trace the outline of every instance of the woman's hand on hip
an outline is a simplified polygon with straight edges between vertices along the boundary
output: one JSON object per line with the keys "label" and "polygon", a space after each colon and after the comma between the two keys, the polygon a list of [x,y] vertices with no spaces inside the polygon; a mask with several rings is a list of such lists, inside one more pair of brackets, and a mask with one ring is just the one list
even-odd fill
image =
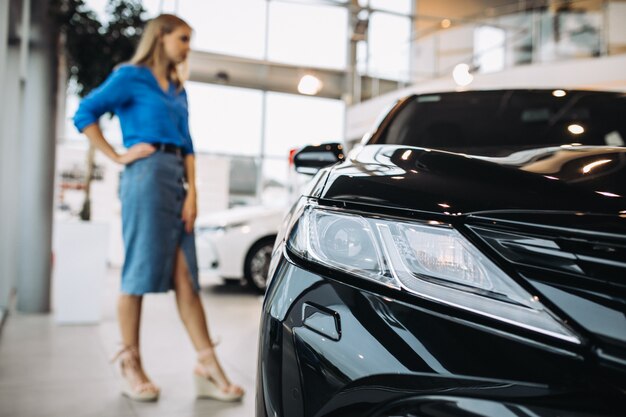
{"label": "woman's hand on hip", "polygon": [[138,143],[128,148],[127,152],[118,156],[117,161],[118,162],[125,165],[129,164],[135,161],[149,156],[156,151],[154,147],[150,144],[146,143]]}
{"label": "woman's hand on hip", "polygon": [[182,212],[182,219],[185,224],[185,231],[190,234],[193,230],[196,217],[197,213],[197,208],[195,195],[192,193],[188,193],[183,205]]}

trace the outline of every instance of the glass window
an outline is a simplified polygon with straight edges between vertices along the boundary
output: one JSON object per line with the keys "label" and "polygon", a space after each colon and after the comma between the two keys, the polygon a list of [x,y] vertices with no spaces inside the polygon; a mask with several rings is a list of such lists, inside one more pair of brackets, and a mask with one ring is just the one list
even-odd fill
{"label": "glass window", "polygon": [[289,192],[299,194],[298,177],[292,167],[288,166],[288,156],[291,149],[314,143],[329,142],[343,142],[345,105],[342,101],[322,98],[310,97],[279,93],[267,93],[265,155],[262,173],[265,185],[279,183],[285,185],[290,189],[296,187]]}
{"label": "glass window", "polygon": [[216,153],[246,155],[260,155],[260,149],[262,118],[262,91],[192,82],[186,82],[189,103],[190,129],[196,151]]}
{"label": "glass window", "polygon": [[272,1],[270,5],[270,17],[268,37],[268,60],[298,65],[339,69],[344,69],[347,64],[348,24],[348,10],[343,7],[296,4]]}
{"label": "glass window", "polygon": [[79,140],[83,139],[83,138],[74,125],[73,121],[73,117],[78,108],[80,102],[80,98],[77,95],[68,93],[66,96],[65,107],[65,114],[63,130],[63,140]]}
{"label": "glass window", "polygon": [[504,69],[505,59],[505,32],[503,29],[491,26],[482,26],[475,29],[474,36],[474,50],[475,62],[478,66],[478,70],[482,73],[500,71]]}
{"label": "glass window", "polygon": [[368,52],[367,43],[364,41],[358,41],[357,44],[357,54],[356,52],[357,62],[356,61],[357,70],[362,74],[368,74]]}
{"label": "glass window", "polygon": [[[177,4],[180,0],[140,0],[145,12],[143,19],[153,18],[161,13],[172,13],[177,14]],[[98,15],[98,18],[102,21],[106,21],[106,12],[109,0],[85,0],[85,4]]]}
{"label": "glass window", "polygon": [[374,9],[387,11],[404,14],[408,15],[412,13],[412,6],[413,0],[369,0],[370,7]]}
{"label": "glass window", "polygon": [[[178,0],[142,0],[143,7],[146,11],[145,18],[152,18],[162,13],[170,13],[177,14]],[[101,0],[95,0],[98,1],[103,1]]]}
{"label": "glass window", "polygon": [[193,0],[180,0],[179,15],[193,27],[192,48],[194,49],[257,59],[262,59],[264,55],[266,0],[205,0],[201,1]]}
{"label": "glass window", "polygon": [[339,100],[310,97],[279,93],[267,93],[267,101],[265,135],[265,155],[288,159],[289,149],[307,144],[325,142],[342,142],[344,131],[344,118],[345,106],[343,102]]}
{"label": "glass window", "polygon": [[[146,13],[143,17],[146,18],[151,18],[159,14],[160,12],[160,6],[161,0],[142,0],[142,5]],[[94,0],[89,0],[92,1]]]}
{"label": "glass window", "polygon": [[408,80],[410,75],[409,72],[409,58],[411,27],[411,22],[410,18],[406,17],[381,13],[373,13],[370,18],[369,31],[369,74],[376,77],[398,80]]}
{"label": "glass window", "polygon": [[265,158],[263,162],[263,168],[262,172],[264,185],[275,185],[279,184],[285,187],[289,186],[290,169],[287,158],[282,159],[276,158]]}

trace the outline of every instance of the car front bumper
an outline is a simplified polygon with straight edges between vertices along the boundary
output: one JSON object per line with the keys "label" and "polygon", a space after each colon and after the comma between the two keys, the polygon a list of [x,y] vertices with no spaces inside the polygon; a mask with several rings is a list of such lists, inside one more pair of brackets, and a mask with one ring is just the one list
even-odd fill
{"label": "car front bumper", "polygon": [[564,416],[593,416],[620,415],[626,408],[626,397],[603,381],[601,372],[588,363],[580,347],[569,349],[567,345],[499,326],[495,327],[477,317],[385,288],[299,260],[283,252],[265,297],[261,322],[256,407],[257,417],[352,416]]}

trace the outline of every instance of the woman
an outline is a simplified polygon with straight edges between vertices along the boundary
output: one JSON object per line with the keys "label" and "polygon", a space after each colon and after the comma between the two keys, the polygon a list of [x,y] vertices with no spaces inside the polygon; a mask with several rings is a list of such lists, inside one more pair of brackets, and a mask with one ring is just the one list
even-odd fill
{"label": "woman", "polygon": [[[158,399],[160,389],[150,381],[143,368],[139,352],[139,332],[142,297],[145,293],[174,291],[180,316],[198,353],[198,363],[194,371],[198,396],[228,401],[237,400],[243,396],[243,389],[229,382],[219,363],[213,348],[200,298],[193,228],[196,214],[195,157],[188,126],[187,97],[177,68],[185,62],[190,49],[191,28],[185,21],[173,15],[163,14],[148,22],[131,63],[115,70],[103,84],[84,99],[74,117],[75,126],[87,136],[93,145],[114,161],[125,165],[120,187],[125,258],[118,307],[118,318],[124,348],[118,353],[124,384],[123,393],[133,399],[147,401]],[[113,112],[119,117],[127,153],[118,154],[103,136],[97,120],[106,112]]]}

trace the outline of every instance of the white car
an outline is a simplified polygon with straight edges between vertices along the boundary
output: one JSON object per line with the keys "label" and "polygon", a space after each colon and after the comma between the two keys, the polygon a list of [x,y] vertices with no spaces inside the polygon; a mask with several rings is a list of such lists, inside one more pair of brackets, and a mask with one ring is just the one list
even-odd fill
{"label": "white car", "polygon": [[225,278],[239,278],[244,277],[251,286],[260,291],[265,291],[267,275],[273,247],[277,232],[285,213],[286,209],[282,208],[259,206],[243,206],[202,216],[197,219],[195,228],[198,263],[200,270],[210,272]]}

